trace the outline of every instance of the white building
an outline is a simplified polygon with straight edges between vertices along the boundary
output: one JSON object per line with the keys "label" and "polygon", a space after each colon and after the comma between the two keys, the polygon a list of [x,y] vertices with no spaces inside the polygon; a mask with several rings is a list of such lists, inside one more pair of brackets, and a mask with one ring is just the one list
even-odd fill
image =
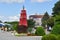
{"label": "white building", "polygon": [[42,23],[41,20],[43,16],[44,15],[31,15],[30,14],[29,19],[33,19],[35,21],[35,28],[33,28],[32,27],[32,32],[30,33],[35,33],[36,29],[34,29],[41,26]]}
{"label": "white building", "polygon": [[42,23],[41,20],[43,16],[44,15],[31,15],[30,14],[29,19],[33,19],[35,22],[35,27],[41,26]]}

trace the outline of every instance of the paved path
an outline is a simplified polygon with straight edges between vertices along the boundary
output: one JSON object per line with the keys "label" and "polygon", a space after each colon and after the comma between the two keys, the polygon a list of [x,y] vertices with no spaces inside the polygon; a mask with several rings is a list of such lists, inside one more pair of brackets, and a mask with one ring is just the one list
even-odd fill
{"label": "paved path", "polygon": [[23,36],[17,37],[12,35],[11,32],[5,32],[0,30],[0,40],[41,40],[41,37],[39,36]]}

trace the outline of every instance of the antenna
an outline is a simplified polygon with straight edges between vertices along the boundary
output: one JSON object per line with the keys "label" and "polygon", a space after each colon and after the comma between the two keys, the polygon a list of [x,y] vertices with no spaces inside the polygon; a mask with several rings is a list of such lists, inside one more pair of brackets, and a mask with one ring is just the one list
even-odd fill
{"label": "antenna", "polygon": [[23,6],[23,11],[25,8],[23,4]]}

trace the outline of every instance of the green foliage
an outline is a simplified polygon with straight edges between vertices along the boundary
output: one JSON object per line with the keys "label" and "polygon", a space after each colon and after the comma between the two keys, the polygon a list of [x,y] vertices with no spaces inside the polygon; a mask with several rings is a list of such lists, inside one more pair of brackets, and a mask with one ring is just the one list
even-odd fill
{"label": "green foliage", "polygon": [[27,20],[28,24],[28,28],[31,27],[33,28],[35,25],[35,21],[32,20],[32,19],[28,19],[30,20]]}
{"label": "green foliage", "polygon": [[56,25],[60,24],[60,15],[56,15],[55,18],[55,25]]}
{"label": "green foliage", "polygon": [[53,30],[52,28],[51,34],[60,35],[60,24],[55,24],[57,25],[54,25]]}
{"label": "green foliage", "polygon": [[51,34],[47,35],[44,35],[42,38],[42,40],[57,40],[57,37],[55,35]]}
{"label": "green foliage", "polygon": [[14,28],[12,29],[17,31],[17,25],[16,23],[13,27]]}
{"label": "green foliage", "polygon": [[47,20],[47,24],[52,27],[54,24],[54,18],[52,17]]}
{"label": "green foliage", "polygon": [[43,28],[41,27],[37,27],[35,34],[38,36],[42,36],[45,35],[45,32]]}
{"label": "green foliage", "polygon": [[60,25],[60,21],[56,22],[55,21],[55,25]]}
{"label": "green foliage", "polygon": [[55,18],[56,23],[57,22],[60,21],[60,15],[56,15]]}
{"label": "green foliage", "polygon": [[60,40],[60,35],[57,36],[58,40]]}
{"label": "green foliage", "polygon": [[28,24],[28,30],[31,34],[32,29],[35,25],[35,21],[32,20],[32,19],[28,19],[30,20],[27,20]]}
{"label": "green foliage", "polygon": [[33,28],[28,28],[28,30],[31,34],[32,29]]}
{"label": "green foliage", "polygon": [[52,31],[51,32],[51,33],[56,35],[60,35],[60,1],[58,1],[55,5],[53,9],[53,14],[52,12],[54,19],[54,23],[55,23]]}
{"label": "green foliage", "polygon": [[60,15],[59,11],[60,13],[60,1],[58,1],[55,5],[53,9],[53,14],[52,12],[53,16],[58,15]]}
{"label": "green foliage", "polygon": [[12,22],[4,22],[6,23],[14,25],[19,23],[17,22],[19,21],[14,21]]}
{"label": "green foliage", "polygon": [[47,20],[50,18],[47,12],[46,12],[43,17],[41,21],[42,21],[42,25],[44,28],[47,23]]}
{"label": "green foliage", "polygon": [[12,22],[5,22],[5,23],[13,25],[12,26],[12,30],[17,30],[18,22],[19,21],[14,21]]}
{"label": "green foliage", "polygon": [[54,19],[55,23],[54,21],[55,25],[54,23],[55,27],[60,25],[57,24],[60,24],[60,1],[58,1],[55,5],[53,9],[53,14],[52,12]]}

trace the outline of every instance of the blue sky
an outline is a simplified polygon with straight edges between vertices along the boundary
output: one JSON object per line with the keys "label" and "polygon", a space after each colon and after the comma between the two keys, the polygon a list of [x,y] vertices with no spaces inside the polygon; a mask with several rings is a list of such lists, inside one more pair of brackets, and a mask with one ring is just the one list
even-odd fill
{"label": "blue sky", "polygon": [[47,11],[49,14],[50,16],[52,12],[52,7],[53,9],[54,5],[58,0],[0,0],[0,20],[4,21],[2,22],[7,21],[15,21],[19,20],[19,16],[23,6],[24,5],[27,12],[27,14],[28,16],[33,14],[37,14],[35,13],[39,14],[43,14]]}

